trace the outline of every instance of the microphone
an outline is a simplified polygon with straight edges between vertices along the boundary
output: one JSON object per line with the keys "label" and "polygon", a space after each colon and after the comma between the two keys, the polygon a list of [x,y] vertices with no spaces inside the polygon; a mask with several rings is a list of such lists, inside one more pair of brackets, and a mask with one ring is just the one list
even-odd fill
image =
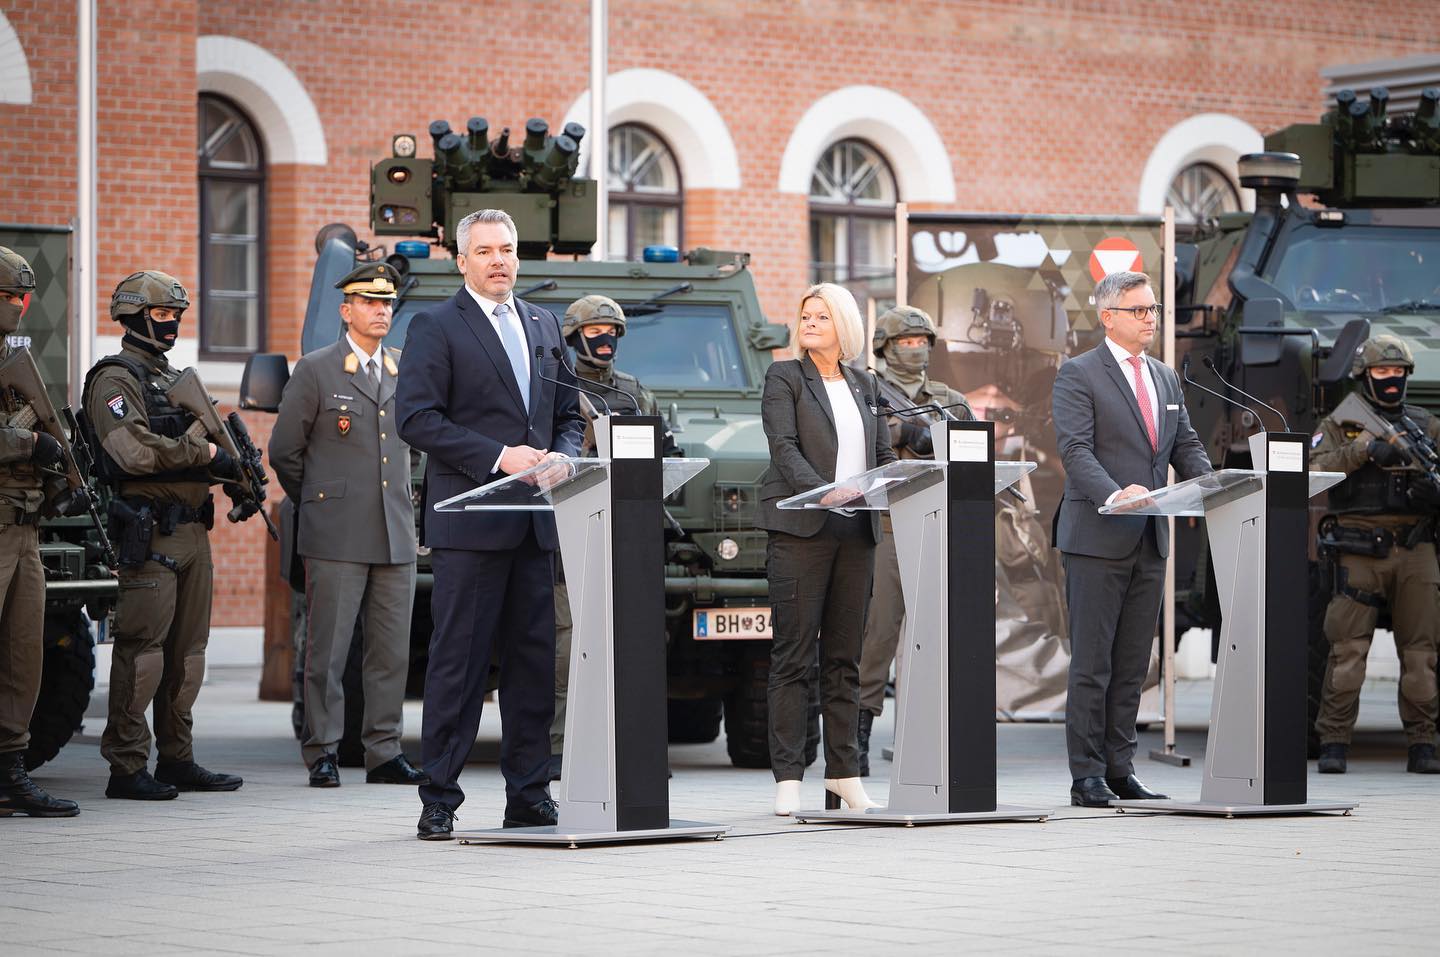
{"label": "microphone", "polygon": [[1231,405],[1248,412],[1255,417],[1263,431],[1263,423],[1253,409],[1226,396],[1202,385],[1190,378],[1188,372],[1192,356],[1187,352],[1182,362],[1182,378],[1186,383]]}
{"label": "microphone", "polygon": [[[624,396],[629,399],[632,407],[638,411],[640,407],[638,402],[634,396],[626,391],[608,384],[586,380],[593,386],[599,387]],[[569,363],[564,351],[558,347],[551,346],[551,353],[577,380],[581,378],[578,373]],[[539,358],[541,347],[537,347],[537,358]]]}
{"label": "microphone", "polygon": [[945,418],[954,420],[955,416],[947,414],[946,410],[956,408],[965,404],[963,401],[942,406],[933,403],[919,406],[910,406],[903,409],[895,409],[890,403],[889,399],[883,395],[878,397],[877,407],[891,410],[884,413],[885,415],[910,416],[926,412],[938,412]]}
{"label": "microphone", "polygon": [[543,381],[573,389],[599,400],[604,407],[606,415],[613,414],[608,402],[602,394],[575,383],[567,383],[560,380],[545,376],[538,371],[544,356],[544,346],[535,346],[535,355],[537,366],[536,376]]}
{"label": "microphone", "polygon": [[1223,378],[1220,374],[1213,359],[1208,355],[1202,358],[1202,362],[1223,385],[1272,412],[1281,420],[1284,432],[1290,432],[1288,422],[1283,414],[1277,409],[1254,396],[1245,392]]}

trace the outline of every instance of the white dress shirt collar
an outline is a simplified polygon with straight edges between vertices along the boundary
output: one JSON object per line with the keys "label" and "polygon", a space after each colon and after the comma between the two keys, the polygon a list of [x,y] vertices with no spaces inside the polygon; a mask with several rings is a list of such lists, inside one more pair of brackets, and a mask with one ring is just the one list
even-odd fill
{"label": "white dress shirt collar", "polygon": [[377,344],[374,354],[367,354],[347,332],[345,336],[347,342],[358,359],[362,370],[368,372],[367,366],[374,364],[378,370],[381,366],[382,344]]}
{"label": "white dress shirt collar", "polygon": [[[475,292],[469,285],[465,284],[464,288],[481,308],[486,316],[492,323],[496,322],[494,312],[498,303]],[[508,307],[510,316],[518,318],[518,311],[515,306],[513,294],[508,294],[504,302]]]}
{"label": "white dress shirt collar", "polygon": [[[1135,357],[1127,350],[1118,344],[1110,337],[1106,336],[1104,341],[1117,361],[1125,369],[1133,368],[1129,365],[1129,360]],[[1148,368],[1148,363],[1142,363],[1142,369]],[[1143,357],[1146,353],[1139,354]]]}

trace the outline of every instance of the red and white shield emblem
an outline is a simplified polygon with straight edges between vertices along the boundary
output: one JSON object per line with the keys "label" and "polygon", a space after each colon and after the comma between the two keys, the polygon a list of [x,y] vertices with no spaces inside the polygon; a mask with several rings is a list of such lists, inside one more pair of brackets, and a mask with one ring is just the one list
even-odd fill
{"label": "red and white shield emblem", "polygon": [[341,436],[346,436],[350,430],[351,426],[351,418],[347,415],[340,415],[337,420],[337,427],[338,431]]}

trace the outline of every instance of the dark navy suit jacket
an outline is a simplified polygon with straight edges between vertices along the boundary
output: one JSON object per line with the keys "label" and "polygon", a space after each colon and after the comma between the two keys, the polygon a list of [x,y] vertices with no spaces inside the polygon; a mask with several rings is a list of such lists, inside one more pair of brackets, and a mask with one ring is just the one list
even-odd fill
{"label": "dark navy suit jacket", "polygon": [[[559,548],[553,515],[548,512],[434,512],[433,504],[502,477],[492,470],[504,447],[524,445],[578,456],[585,425],[575,391],[540,379],[540,375],[570,383],[576,380],[551,353],[551,348],[565,349],[558,320],[551,312],[517,298],[513,300],[525,332],[530,363],[530,398],[528,415],[506,352],[491,322],[463,285],[451,299],[411,317],[395,398],[400,438],[415,448],[428,453],[419,541],[428,547],[487,551],[517,548],[532,525],[541,548]],[[537,365],[536,347],[544,351]]]}

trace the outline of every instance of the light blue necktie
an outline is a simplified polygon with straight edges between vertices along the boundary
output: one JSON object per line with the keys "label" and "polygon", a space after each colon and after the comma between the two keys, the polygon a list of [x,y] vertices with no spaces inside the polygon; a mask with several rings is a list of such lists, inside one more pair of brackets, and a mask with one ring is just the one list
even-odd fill
{"label": "light blue necktie", "polygon": [[525,343],[521,337],[520,331],[515,328],[515,324],[509,321],[510,310],[507,304],[501,303],[494,308],[494,316],[498,324],[502,343],[508,357],[518,385],[523,402],[527,411],[529,407],[529,369]]}

